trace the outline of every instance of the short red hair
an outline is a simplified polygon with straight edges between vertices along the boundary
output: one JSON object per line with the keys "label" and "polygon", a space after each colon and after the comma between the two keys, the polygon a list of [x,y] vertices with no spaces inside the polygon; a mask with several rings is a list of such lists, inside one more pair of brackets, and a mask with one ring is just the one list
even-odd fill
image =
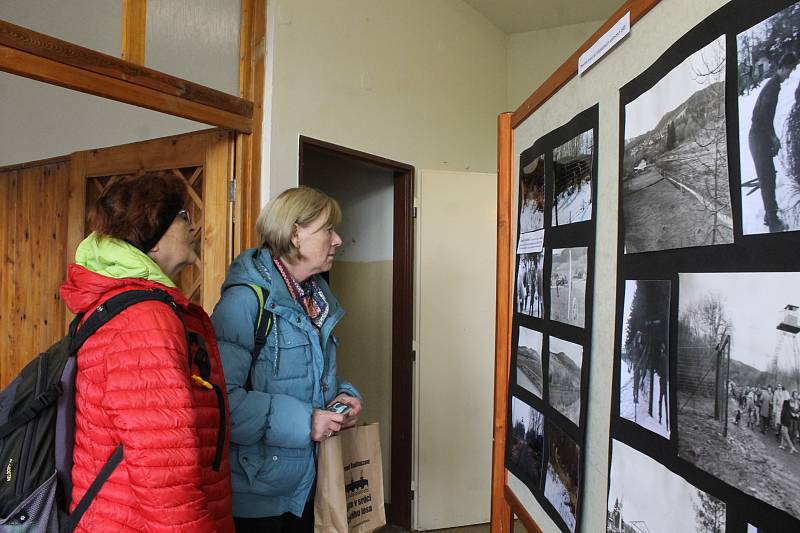
{"label": "short red hair", "polygon": [[155,246],[170,226],[179,212],[186,205],[187,193],[185,182],[179,177],[168,174],[146,174],[139,176],[125,178],[108,187],[99,198],[89,214],[88,220],[90,228],[100,236],[108,236],[120,239],[130,243],[146,253]]}

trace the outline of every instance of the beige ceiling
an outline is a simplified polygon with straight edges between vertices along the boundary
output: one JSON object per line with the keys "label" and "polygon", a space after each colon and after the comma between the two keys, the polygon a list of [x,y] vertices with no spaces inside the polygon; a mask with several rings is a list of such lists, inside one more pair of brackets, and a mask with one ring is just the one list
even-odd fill
{"label": "beige ceiling", "polygon": [[463,0],[483,15],[495,25],[508,34],[524,32],[592,21],[606,20],[623,4],[625,0]]}

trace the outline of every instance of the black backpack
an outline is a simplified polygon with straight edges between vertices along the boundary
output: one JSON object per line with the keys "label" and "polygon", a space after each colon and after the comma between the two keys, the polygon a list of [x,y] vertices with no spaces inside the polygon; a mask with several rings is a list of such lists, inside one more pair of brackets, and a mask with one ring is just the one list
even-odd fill
{"label": "black backpack", "polygon": [[[0,522],[0,533],[53,533],[73,530],[110,475],[123,458],[123,444],[117,447],[72,513],[68,514],[71,497],[72,452],[74,440],[74,389],[77,352],[87,339],[111,319],[130,306],[143,301],[160,301],[170,306],[183,323],[183,319],[171,297],[164,290],[131,290],[112,297],[94,310],[78,329],[82,315],[77,316],[72,322],[67,335],[27,365],[10,384],[0,391]],[[216,392],[221,414],[214,468],[219,469],[225,438],[225,418],[224,399],[220,387],[209,384],[210,364],[201,336],[185,330],[189,349],[189,368],[194,363],[201,374],[192,378]]]}

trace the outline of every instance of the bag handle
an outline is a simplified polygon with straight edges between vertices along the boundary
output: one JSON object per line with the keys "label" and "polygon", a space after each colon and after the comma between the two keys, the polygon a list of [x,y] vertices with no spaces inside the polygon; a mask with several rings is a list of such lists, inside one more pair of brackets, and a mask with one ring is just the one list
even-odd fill
{"label": "bag handle", "polygon": [[248,372],[245,384],[245,391],[253,391],[252,380],[252,372],[257,360],[258,356],[265,345],[273,322],[273,314],[270,312],[266,312],[266,318],[264,309],[268,295],[265,288],[255,284],[245,284],[236,284],[228,285],[225,290],[237,286],[248,287],[253,291],[258,301],[258,314],[255,325],[254,338],[254,346],[251,352],[251,363]]}

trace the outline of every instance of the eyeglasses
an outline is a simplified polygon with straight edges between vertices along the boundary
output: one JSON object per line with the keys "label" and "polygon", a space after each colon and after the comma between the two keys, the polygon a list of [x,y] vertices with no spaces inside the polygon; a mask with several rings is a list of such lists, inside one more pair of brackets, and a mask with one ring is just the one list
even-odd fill
{"label": "eyeglasses", "polygon": [[186,223],[191,225],[191,219],[189,211],[186,209],[181,209],[176,215],[177,218],[177,216],[181,216],[186,222]]}

